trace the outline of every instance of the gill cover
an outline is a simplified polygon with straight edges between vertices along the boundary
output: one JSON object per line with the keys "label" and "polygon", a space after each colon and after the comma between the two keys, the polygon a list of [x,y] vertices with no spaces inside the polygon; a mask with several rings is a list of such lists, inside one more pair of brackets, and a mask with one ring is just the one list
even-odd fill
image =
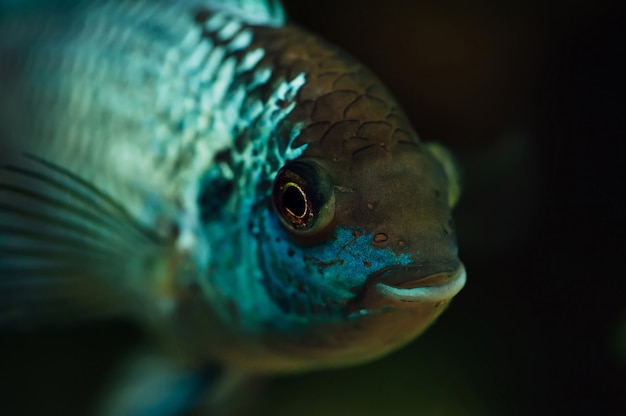
{"label": "gill cover", "polygon": [[439,162],[445,173],[448,181],[448,203],[450,208],[454,208],[460,199],[461,191],[461,179],[459,170],[459,166],[451,152],[441,144],[434,142],[424,144],[433,157]]}

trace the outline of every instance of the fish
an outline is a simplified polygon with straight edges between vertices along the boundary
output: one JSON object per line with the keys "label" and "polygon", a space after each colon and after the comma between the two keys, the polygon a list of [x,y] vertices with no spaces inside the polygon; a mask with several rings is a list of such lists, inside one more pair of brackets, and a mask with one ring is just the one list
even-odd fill
{"label": "fish", "polygon": [[[423,142],[391,94],[371,71],[344,51],[289,21],[279,0],[150,0],[1,1],[0,6],[0,137],[3,149],[0,172],[0,328],[35,330],[40,327],[83,324],[120,317],[147,329],[162,347],[157,357],[142,371],[117,391],[163,379],[174,393],[169,403],[199,403],[207,391],[224,391],[250,377],[329,369],[360,364],[385,356],[412,341],[436,320],[466,283],[466,271],[459,257],[452,211],[460,196],[460,174],[453,155],[438,142]],[[109,414],[175,414],[162,396],[145,390],[137,400],[122,394],[108,402]]]}

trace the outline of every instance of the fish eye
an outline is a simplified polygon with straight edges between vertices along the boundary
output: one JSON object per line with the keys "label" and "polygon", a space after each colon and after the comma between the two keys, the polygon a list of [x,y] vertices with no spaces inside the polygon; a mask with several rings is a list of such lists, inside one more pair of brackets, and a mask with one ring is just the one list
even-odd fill
{"label": "fish eye", "polygon": [[305,234],[316,233],[330,223],[334,216],[334,196],[332,185],[328,176],[322,169],[313,163],[297,162],[291,162],[279,171],[274,182],[273,197],[275,209],[282,222],[289,230],[299,234]]}

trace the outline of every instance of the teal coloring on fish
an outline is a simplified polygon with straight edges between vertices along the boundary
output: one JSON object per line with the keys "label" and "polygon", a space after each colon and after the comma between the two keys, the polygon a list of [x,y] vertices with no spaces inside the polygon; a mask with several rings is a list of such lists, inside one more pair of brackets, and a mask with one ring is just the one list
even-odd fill
{"label": "teal coloring on fish", "polygon": [[[102,404],[102,414],[172,414],[203,405],[216,415],[249,377],[354,365],[376,359],[410,342],[430,325],[465,284],[465,269],[458,256],[452,210],[460,195],[459,177],[451,154],[439,144],[423,143],[389,92],[369,70],[341,50],[289,22],[278,0],[142,0],[22,1],[0,0],[0,139],[7,150],[0,160],[0,328],[35,328],[122,317],[133,321],[155,335],[161,352],[153,360],[134,359]],[[152,389],[171,392],[155,399]]]}

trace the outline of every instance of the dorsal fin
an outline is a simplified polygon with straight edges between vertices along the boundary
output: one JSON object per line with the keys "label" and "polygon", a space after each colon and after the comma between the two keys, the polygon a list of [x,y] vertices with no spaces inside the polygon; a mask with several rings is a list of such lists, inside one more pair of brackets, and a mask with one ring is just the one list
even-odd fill
{"label": "dorsal fin", "polygon": [[45,10],[62,10],[77,6],[81,3],[84,3],[88,0],[0,0],[0,16],[4,13],[22,13],[31,11],[44,9]]}
{"label": "dorsal fin", "polygon": [[[184,0],[179,2],[193,7],[205,7],[211,10],[227,12],[250,24],[254,24],[279,27],[285,24],[285,12],[280,0]],[[87,4],[96,0],[0,0],[0,18],[3,13],[20,13],[43,9],[63,11],[81,4]],[[103,2],[103,0],[96,1]]]}
{"label": "dorsal fin", "polygon": [[271,26],[281,26],[285,24],[285,13],[280,0],[197,0],[196,3],[207,7],[212,10],[223,11],[236,16],[247,23]]}

